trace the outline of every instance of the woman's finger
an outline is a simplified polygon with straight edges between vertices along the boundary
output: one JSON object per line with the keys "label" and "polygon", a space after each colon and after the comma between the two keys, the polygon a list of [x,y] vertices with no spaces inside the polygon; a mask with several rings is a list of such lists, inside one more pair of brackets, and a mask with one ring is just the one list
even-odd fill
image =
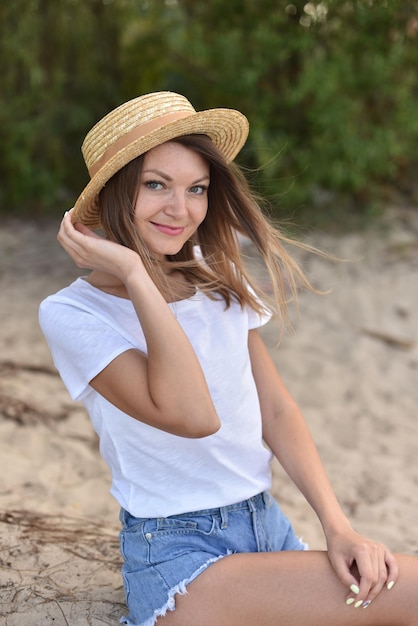
{"label": "woman's finger", "polygon": [[397,561],[395,557],[391,552],[387,550],[385,556],[385,560],[387,572],[387,576],[386,587],[389,590],[393,588],[398,579],[399,575],[399,567]]}
{"label": "woman's finger", "polygon": [[67,211],[63,217],[57,237],[58,241],[79,267],[92,267],[92,263],[94,256],[94,249],[91,245],[92,239],[102,239],[98,235],[80,223],[72,224],[71,211]]}
{"label": "woman's finger", "polygon": [[357,556],[356,562],[359,573],[359,583],[355,584],[350,587],[351,594],[347,598],[346,603],[352,605],[356,608],[367,608],[378,596],[384,588],[391,590],[398,577],[398,566],[395,557],[383,546],[376,544],[376,546],[371,546],[368,552],[363,552]]}

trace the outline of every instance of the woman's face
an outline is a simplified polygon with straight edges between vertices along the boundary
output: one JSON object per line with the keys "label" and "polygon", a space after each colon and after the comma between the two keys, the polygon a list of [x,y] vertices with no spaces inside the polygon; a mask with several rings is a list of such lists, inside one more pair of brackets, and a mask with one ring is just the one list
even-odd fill
{"label": "woman's face", "polygon": [[144,157],[140,179],[139,191],[135,206],[135,226],[144,243],[155,256],[163,258],[167,255],[173,255],[180,251],[186,241],[190,239],[205,218],[208,207],[209,165],[203,157],[191,149],[173,141],[170,141],[150,150]]}

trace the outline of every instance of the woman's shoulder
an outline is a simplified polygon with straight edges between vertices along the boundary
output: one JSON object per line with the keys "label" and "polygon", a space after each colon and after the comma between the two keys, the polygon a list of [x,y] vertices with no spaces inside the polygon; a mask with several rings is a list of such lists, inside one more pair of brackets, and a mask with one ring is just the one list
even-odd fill
{"label": "woman's shoulder", "polygon": [[87,315],[91,324],[94,319],[103,321],[114,316],[118,301],[122,301],[121,306],[126,306],[126,301],[111,295],[97,288],[92,285],[82,277],[80,277],[70,284],[57,292],[50,295],[41,302],[39,308],[39,321],[42,327],[54,325],[55,327],[72,326],[79,324],[82,317],[86,321]]}
{"label": "woman's shoulder", "polygon": [[75,281],[56,292],[46,297],[41,303],[41,307],[48,305],[71,305],[83,308],[86,306],[92,306],[105,303],[112,297],[116,297],[95,286],[84,277],[78,277]]}

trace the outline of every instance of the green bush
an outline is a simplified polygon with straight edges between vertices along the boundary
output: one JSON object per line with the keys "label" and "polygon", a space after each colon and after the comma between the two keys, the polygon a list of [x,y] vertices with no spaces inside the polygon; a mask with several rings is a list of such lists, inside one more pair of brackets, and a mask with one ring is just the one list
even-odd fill
{"label": "green bush", "polygon": [[261,0],[142,0],[13,0],[0,7],[0,51],[5,67],[0,105],[0,207],[17,212],[41,213],[68,208],[87,179],[79,148],[85,133],[98,118],[124,100],[150,90],[169,89],[184,93],[198,109],[222,106],[238,108],[248,116],[251,125],[250,138],[238,160],[255,171],[259,187],[276,198],[283,211],[312,210],[319,215],[338,215],[338,207],[351,207],[363,216],[377,200],[387,200],[396,190],[418,201],[415,177],[418,119],[415,112],[418,89],[418,3],[389,0],[331,0],[320,2]]}

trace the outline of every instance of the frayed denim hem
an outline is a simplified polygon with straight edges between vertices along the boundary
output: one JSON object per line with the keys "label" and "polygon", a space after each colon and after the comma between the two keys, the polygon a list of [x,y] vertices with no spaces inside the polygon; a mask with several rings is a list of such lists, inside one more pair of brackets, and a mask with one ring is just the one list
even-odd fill
{"label": "frayed denim hem", "polygon": [[168,600],[162,607],[155,610],[152,616],[143,622],[139,623],[138,624],[130,620],[129,616],[120,618],[120,623],[129,626],[154,626],[156,622],[157,618],[165,616],[168,611],[175,611],[175,597],[177,594],[184,595],[187,593],[187,585],[190,583],[210,565],[228,555],[232,554],[232,551],[228,551],[227,554],[211,558],[201,566],[188,578],[182,581],[174,587],[168,591]]}
{"label": "frayed denim hem", "polygon": [[298,538],[300,542],[303,547],[302,550],[304,551],[308,551],[310,550],[309,545],[308,543],[304,542],[302,537],[298,537]]}

